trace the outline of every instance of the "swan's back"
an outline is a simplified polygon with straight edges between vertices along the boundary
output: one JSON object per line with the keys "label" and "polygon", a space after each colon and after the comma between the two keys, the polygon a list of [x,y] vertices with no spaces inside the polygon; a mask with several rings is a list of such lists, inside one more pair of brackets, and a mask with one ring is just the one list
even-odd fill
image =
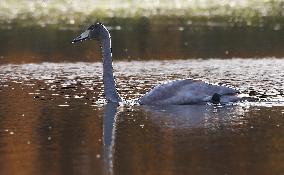
{"label": "swan's back", "polygon": [[[141,98],[139,100],[139,104],[157,105],[167,105],[171,104],[173,105],[190,104],[194,104],[206,102],[211,100],[213,95],[216,93],[222,96],[230,95],[230,96],[235,94],[238,92],[234,89],[223,86],[219,86],[210,84],[197,80],[185,79],[187,80],[180,80],[172,81],[168,83],[159,85],[154,88],[146,94]],[[228,100],[227,98],[223,100]]]}

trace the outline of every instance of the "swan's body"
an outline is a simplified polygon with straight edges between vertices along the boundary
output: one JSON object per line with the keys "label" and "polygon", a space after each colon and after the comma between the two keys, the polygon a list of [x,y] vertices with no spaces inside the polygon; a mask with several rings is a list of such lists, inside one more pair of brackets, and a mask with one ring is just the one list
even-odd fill
{"label": "swan's body", "polygon": [[[180,80],[172,81],[168,83],[157,86],[140,98],[138,102],[143,105],[173,105],[196,104],[210,102],[216,103],[220,103],[233,102],[239,100],[237,96],[237,90],[223,86],[212,85],[201,81],[195,80],[185,79],[187,80]],[[111,39],[110,35],[106,27],[102,23],[98,23],[91,26],[84,32],[78,37],[73,40],[73,43],[89,39],[96,39],[100,41],[102,46],[103,60],[103,73],[104,89],[106,98],[108,102],[112,102],[117,103],[121,101],[116,89],[113,73],[112,62]]]}
{"label": "swan's body", "polygon": [[[178,80],[172,81],[168,83],[159,85],[155,87],[145,95],[138,100],[140,104],[163,105],[178,105],[193,104],[197,104],[209,102],[217,102],[225,103],[238,100],[238,96],[235,96],[237,92],[236,90],[224,86],[220,86],[208,84],[201,81],[195,80],[188,79],[184,80]],[[218,93],[219,99],[215,100],[211,98]]]}

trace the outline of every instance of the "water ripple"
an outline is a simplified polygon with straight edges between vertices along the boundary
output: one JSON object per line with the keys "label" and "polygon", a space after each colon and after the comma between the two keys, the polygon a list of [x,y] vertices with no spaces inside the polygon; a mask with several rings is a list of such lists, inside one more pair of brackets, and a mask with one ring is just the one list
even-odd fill
{"label": "water ripple", "polygon": [[[267,58],[265,59],[232,59],[224,60],[220,59],[194,60],[149,61],[133,61],[127,62],[123,61],[114,63],[114,70],[116,78],[118,90],[124,100],[139,98],[143,94],[156,85],[168,81],[176,79],[184,79],[189,78],[198,79],[215,84],[225,84],[237,88],[240,92],[249,96],[253,96],[269,101],[284,102],[283,90],[284,73],[283,71],[284,63],[283,59]],[[30,64],[9,64],[0,66],[0,90],[6,88],[13,88],[13,84],[22,84],[23,88],[34,88],[28,92],[37,96],[34,96],[40,98],[42,96],[56,96],[55,94],[64,94],[67,90],[69,96],[64,96],[64,98],[74,98],[79,99],[84,98],[92,98],[96,101],[103,98],[102,70],[102,66],[101,62],[91,63],[77,62],[79,63],[52,63]],[[71,96],[68,92],[72,92]]]}

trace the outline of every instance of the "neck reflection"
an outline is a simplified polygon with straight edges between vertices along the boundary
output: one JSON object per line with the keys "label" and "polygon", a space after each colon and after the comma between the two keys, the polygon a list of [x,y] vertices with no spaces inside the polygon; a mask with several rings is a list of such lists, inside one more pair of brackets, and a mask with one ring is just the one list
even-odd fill
{"label": "neck reflection", "polygon": [[105,106],[104,111],[103,130],[103,141],[104,147],[103,151],[104,165],[104,174],[109,175],[113,174],[113,163],[114,145],[115,137],[116,123],[117,111],[118,103],[107,103]]}

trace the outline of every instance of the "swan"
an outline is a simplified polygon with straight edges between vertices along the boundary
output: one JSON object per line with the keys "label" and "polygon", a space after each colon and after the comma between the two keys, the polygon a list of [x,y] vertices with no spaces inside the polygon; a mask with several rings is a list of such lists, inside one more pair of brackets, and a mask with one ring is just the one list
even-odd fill
{"label": "swan", "polygon": [[[216,103],[225,103],[238,101],[240,98],[236,95],[238,95],[238,91],[232,88],[221,86],[209,84],[199,80],[185,79],[183,80],[177,80],[171,81],[167,83],[159,85],[155,87],[139,99],[138,98],[138,103],[142,105],[181,105],[192,104],[209,103],[207,102]],[[101,23],[96,23],[87,28],[83,33],[77,37],[73,39],[72,43],[77,43],[86,40],[96,39],[100,42],[102,50],[103,62],[103,78],[104,90],[105,96],[108,102],[117,103],[122,101],[117,92],[114,78],[113,74],[112,59],[111,36],[107,28]]]}

